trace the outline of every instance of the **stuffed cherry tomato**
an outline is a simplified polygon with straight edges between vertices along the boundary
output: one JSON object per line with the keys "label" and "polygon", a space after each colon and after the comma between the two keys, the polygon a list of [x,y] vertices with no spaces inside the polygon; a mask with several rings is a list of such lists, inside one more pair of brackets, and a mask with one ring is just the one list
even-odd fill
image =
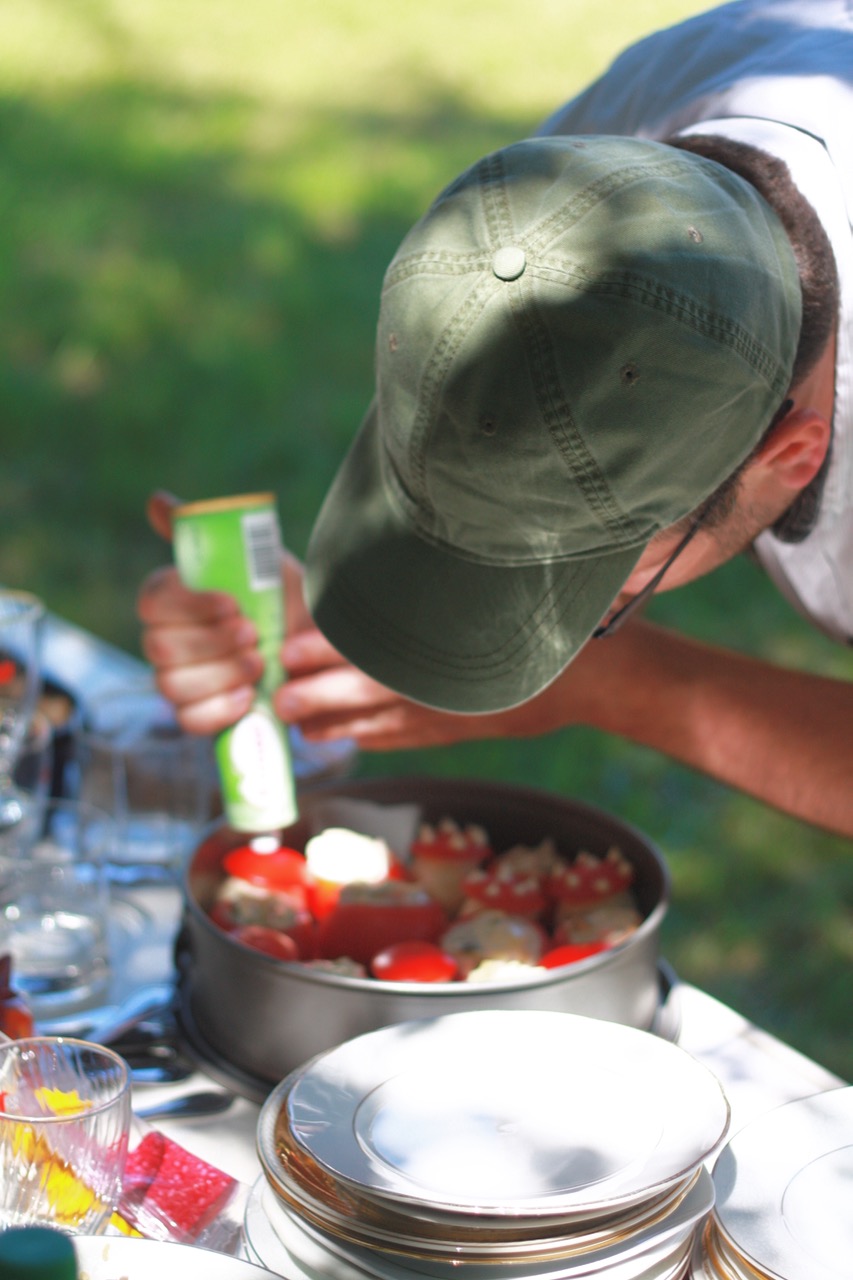
{"label": "stuffed cherry tomato", "polygon": [[454,958],[434,943],[411,940],[392,944],[373,957],[370,966],[371,975],[381,981],[418,982],[432,983],[453,981],[458,975],[458,967]]}

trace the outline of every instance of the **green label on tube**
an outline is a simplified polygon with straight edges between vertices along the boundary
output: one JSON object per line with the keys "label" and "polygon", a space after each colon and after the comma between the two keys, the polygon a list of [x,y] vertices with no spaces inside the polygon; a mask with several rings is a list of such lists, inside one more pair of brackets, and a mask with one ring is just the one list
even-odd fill
{"label": "green label on tube", "polygon": [[255,494],[187,504],[178,508],[173,517],[173,544],[175,561],[183,583],[194,590],[221,590],[234,596],[242,612],[256,624],[264,668],[254,705],[242,719],[218,735],[216,749],[225,813],[230,825],[241,831],[268,832],[293,824],[297,815],[292,766],[287,732],[270,707],[272,695],[284,678],[280,655],[284,631],[284,599],[281,566],[282,543],[273,494]]}

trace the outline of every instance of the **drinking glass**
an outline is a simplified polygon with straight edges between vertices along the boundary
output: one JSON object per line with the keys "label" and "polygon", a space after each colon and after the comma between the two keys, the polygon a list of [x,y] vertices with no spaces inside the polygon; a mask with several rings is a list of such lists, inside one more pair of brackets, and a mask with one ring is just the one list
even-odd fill
{"label": "drinking glass", "polygon": [[37,708],[33,713],[27,726],[16,759],[12,778],[19,793],[19,799],[24,807],[28,805],[43,808],[51,789],[55,765],[54,744],[54,727],[47,715]]}
{"label": "drinking glass", "polygon": [[29,808],[16,826],[0,830],[0,951],[11,954],[16,984],[37,1018],[53,1017],[88,1007],[104,995],[110,978],[108,942],[109,888],[104,865],[113,841],[113,825],[109,816],[91,805],[72,799],[47,798],[42,805]]}
{"label": "drinking glass", "polygon": [[124,1060],[111,1050],[79,1040],[56,1037],[33,1037],[0,1043],[0,1228],[35,1225],[56,1227],[73,1234],[97,1234],[103,1231],[119,1201],[127,1150],[131,1113],[129,1070]]}
{"label": "drinking glass", "polygon": [[29,722],[35,709],[41,685],[39,658],[39,639],[44,606],[38,598],[28,592],[0,589],[0,826],[17,822],[21,816],[22,806],[19,792],[13,777],[16,759]]}
{"label": "drinking glass", "polygon": [[181,731],[172,708],[151,683],[144,682],[107,691],[87,706],[87,725],[78,737],[79,795],[107,811],[115,821],[116,837],[107,870],[112,881],[135,882],[146,879],[176,879],[201,832],[215,814],[215,768],[210,741]]}

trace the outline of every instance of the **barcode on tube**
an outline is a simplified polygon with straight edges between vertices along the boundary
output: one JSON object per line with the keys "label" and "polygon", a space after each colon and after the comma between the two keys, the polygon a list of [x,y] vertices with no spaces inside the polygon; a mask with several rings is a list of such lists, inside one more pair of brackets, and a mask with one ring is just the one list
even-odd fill
{"label": "barcode on tube", "polygon": [[277,517],[274,511],[245,513],[242,517],[243,537],[251,590],[263,590],[281,586],[280,535]]}

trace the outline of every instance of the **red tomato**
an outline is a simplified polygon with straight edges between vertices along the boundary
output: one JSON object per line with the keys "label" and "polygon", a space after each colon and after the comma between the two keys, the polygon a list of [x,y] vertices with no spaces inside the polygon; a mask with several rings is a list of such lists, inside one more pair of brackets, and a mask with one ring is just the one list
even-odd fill
{"label": "red tomato", "polygon": [[231,932],[235,927],[235,923],[232,909],[230,904],[222,901],[218,901],[213,904],[208,913],[210,919],[218,927],[226,932]]}
{"label": "red tomato", "polygon": [[316,959],[318,955],[317,926],[312,917],[307,912],[281,931],[286,936],[292,939],[297,946],[298,958],[303,961]]}
{"label": "red tomato", "polygon": [[265,853],[250,846],[240,846],[229,851],[223,859],[222,864],[227,873],[263,887],[282,888],[305,883],[307,876],[307,869],[304,856],[293,849],[281,846]]}
{"label": "red tomato", "polygon": [[273,958],[285,961],[294,961],[300,959],[297,944],[292,938],[278,930],[262,925],[243,925],[234,930],[231,936],[244,944]]}
{"label": "red tomato", "polygon": [[412,882],[414,878],[410,868],[406,864],[399,861],[392,855],[391,862],[388,873],[388,880],[399,881]]}
{"label": "red tomato", "polygon": [[322,921],[332,912],[337,904],[342,887],[340,883],[315,878],[306,888],[306,906],[316,921]]}
{"label": "red tomato", "polygon": [[425,896],[422,902],[402,904],[384,904],[373,902],[338,902],[333,911],[320,922],[318,928],[318,953],[321,958],[332,959],[346,956],[367,966],[378,952],[395,943],[413,940],[434,942],[446,928],[447,918],[442,906]]}
{"label": "red tomato", "polygon": [[[306,900],[308,909],[317,921],[322,921],[335,910],[341,895],[348,887],[348,881],[326,880],[318,875],[310,875],[306,883]],[[399,882],[412,882],[412,878],[407,868],[392,856],[387,876],[388,881]]]}
{"label": "red tomato", "polygon": [[459,974],[455,959],[435,944],[423,941],[410,940],[391,945],[374,956],[370,965],[371,974],[380,981],[443,982],[452,981]]}
{"label": "red tomato", "polygon": [[549,969],[563,966],[584,959],[605,949],[607,944],[601,941],[586,943],[573,943],[561,945],[545,953],[538,961],[538,965]]}

